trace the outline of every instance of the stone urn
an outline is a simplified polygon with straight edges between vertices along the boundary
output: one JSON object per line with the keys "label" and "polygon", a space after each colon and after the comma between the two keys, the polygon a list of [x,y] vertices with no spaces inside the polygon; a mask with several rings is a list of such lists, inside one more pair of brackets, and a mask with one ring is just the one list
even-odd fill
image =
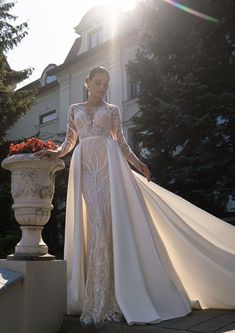
{"label": "stone urn", "polygon": [[47,245],[44,242],[42,238],[42,231],[44,226],[49,220],[53,208],[52,201],[54,193],[55,181],[55,172],[64,168],[64,162],[58,158],[49,161],[47,157],[39,158],[33,154],[25,153],[13,155],[3,160],[2,165],[3,168],[11,171],[11,191],[14,202],[13,206],[14,214],[17,221],[20,225],[22,232],[22,236],[20,241],[15,248],[15,254],[10,255],[6,258],[9,260],[52,260],[56,257],[49,254]]}

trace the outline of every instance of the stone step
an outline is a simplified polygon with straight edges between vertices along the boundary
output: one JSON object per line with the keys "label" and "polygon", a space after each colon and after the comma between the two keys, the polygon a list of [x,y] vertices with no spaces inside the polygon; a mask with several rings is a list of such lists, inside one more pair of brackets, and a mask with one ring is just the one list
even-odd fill
{"label": "stone step", "polygon": [[195,310],[190,314],[184,317],[163,321],[161,323],[152,325],[129,325],[125,322],[109,322],[104,324],[100,327],[90,326],[85,327],[81,325],[79,316],[65,316],[63,319],[63,323],[61,329],[58,333],[226,333],[235,333],[235,310],[206,309],[208,310]]}
{"label": "stone step", "polygon": [[16,283],[24,278],[24,274],[23,273],[7,269],[0,267],[0,293],[4,292],[10,287]]}

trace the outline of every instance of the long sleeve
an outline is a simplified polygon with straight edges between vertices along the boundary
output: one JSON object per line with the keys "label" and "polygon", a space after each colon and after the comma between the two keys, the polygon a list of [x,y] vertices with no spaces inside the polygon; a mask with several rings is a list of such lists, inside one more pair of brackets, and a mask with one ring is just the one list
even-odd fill
{"label": "long sleeve", "polygon": [[65,155],[71,151],[74,147],[75,146],[78,135],[76,126],[74,120],[74,115],[75,107],[76,106],[72,105],[69,107],[68,114],[67,127],[66,136],[63,143],[55,150],[58,151],[61,157]]}
{"label": "long sleeve", "polygon": [[114,107],[112,111],[112,133],[113,139],[117,141],[121,149],[124,156],[130,164],[131,164],[139,171],[141,171],[142,167],[142,163],[133,152],[130,147],[127,143],[124,136],[121,123],[120,114],[118,107]]}

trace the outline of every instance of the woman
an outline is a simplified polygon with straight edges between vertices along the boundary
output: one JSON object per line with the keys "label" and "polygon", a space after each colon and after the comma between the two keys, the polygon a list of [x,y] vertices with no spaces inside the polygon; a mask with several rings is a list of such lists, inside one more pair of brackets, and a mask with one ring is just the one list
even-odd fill
{"label": "woman", "polygon": [[[138,323],[154,323],[188,314],[196,300],[202,308],[235,308],[235,251],[234,240],[235,232],[233,227],[203,211],[177,196],[150,182],[150,173],[148,167],[137,158],[125,141],[121,126],[119,111],[117,106],[103,102],[103,98],[106,94],[110,78],[108,71],[103,67],[95,67],[90,73],[87,82],[89,97],[85,103],[74,104],[69,108],[67,133],[64,143],[55,151],[43,151],[38,154],[51,158],[62,157],[72,150],[79,135],[79,143],[75,149],[71,160],[67,198],[65,244],[65,256],[68,268],[68,314],[81,314],[80,321],[85,324],[98,323],[108,320],[121,321],[124,317],[129,324]],[[139,174],[132,172],[126,160],[146,177],[147,181]]]}

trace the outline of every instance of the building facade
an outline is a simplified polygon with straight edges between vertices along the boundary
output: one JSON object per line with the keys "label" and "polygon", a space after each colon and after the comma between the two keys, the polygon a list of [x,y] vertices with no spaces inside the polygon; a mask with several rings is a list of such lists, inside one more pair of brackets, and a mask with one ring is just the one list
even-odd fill
{"label": "building facade", "polygon": [[71,48],[65,60],[61,65],[49,64],[42,73],[41,78],[22,88],[23,89],[38,89],[37,101],[31,110],[9,131],[8,136],[11,140],[15,140],[33,136],[37,134],[43,139],[55,138],[62,141],[66,132],[67,114],[67,110],[71,104],[84,101],[87,97],[87,90],[85,86],[85,80],[91,68],[98,65],[106,66],[110,73],[111,79],[106,99],[108,102],[118,105],[121,111],[124,133],[128,141],[132,146],[132,133],[133,125],[131,120],[133,116],[138,110],[137,98],[139,91],[138,84],[131,80],[126,71],[126,66],[129,60],[134,58],[138,47],[139,39],[138,27],[133,15],[131,12],[124,12],[116,10],[112,10],[106,6],[97,6],[88,11],[75,28],[75,30],[78,36]]}

